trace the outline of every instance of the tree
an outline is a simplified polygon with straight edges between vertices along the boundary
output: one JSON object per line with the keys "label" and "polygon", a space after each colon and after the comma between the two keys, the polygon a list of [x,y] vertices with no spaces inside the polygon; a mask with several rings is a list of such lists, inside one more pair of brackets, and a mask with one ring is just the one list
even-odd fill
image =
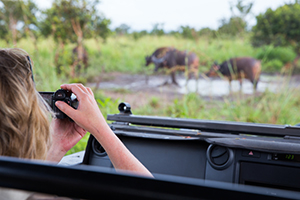
{"label": "tree", "polygon": [[235,36],[240,33],[243,33],[246,29],[247,24],[246,23],[242,18],[238,17],[231,17],[228,22],[224,17],[220,22],[221,24],[218,30],[218,32],[224,34],[228,35]]}
{"label": "tree", "polygon": [[8,31],[9,35],[11,35],[11,40],[15,46],[17,41],[20,37],[19,31],[17,30],[17,26],[18,22],[23,20],[22,18],[23,16],[22,5],[24,2],[19,0],[15,1],[10,1],[0,0],[1,1],[3,5],[0,9],[1,16],[2,22],[6,24],[3,28],[7,28],[9,29],[5,31],[4,30],[2,34],[5,34],[6,31]]}
{"label": "tree", "polygon": [[126,24],[122,24],[116,28],[115,29],[116,34],[119,35],[124,35],[128,34],[129,29],[130,31],[130,26],[129,26]]}
{"label": "tree", "polygon": [[[243,0],[237,0],[237,2],[235,3],[231,3],[230,8],[232,15],[232,16],[228,21],[224,18],[220,20],[221,25],[220,26],[218,30],[220,33],[234,36],[240,33],[242,33],[246,31],[247,26],[247,22],[246,18],[251,12],[251,10],[253,6],[253,2],[246,4],[243,3]],[[237,10],[237,14],[236,12]]]}
{"label": "tree", "polygon": [[[237,0],[237,3],[236,4],[232,3],[231,2],[230,9],[234,17],[238,17],[242,19],[245,23],[246,21],[246,17],[251,13],[251,9],[252,9],[254,3],[252,2],[249,3],[245,5],[243,4],[243,0]],[[238,14],[235,13],[235,10],[239,11],[238,12]]]}
{"label": "tree", "polygon": [[[37,36],[33,34],[34,30],[33,29],[37,30],[37,26],[36,14],[38,11],[36,4],[31,0],[23,0],[25,1],[20,0],[10,1],[4,0],[0,0],[2,4],[0,7],[0,24],[1,28],[0,32],[1,38],[5,39],[8,44],[11,41],[15,46],[17,41],[17,40],[24,36],[26,37],[29,36],[33,38],[35,46],[37,45],[36,40]],[[20,27],[18,30],[17,26]]]}
{"label": "tree", "polygon": [[85,31],[84,30],[88,27],[88,23],[92,22],[92,17],[95,15],[96,11],[96,7],[99,2],[98,0],[56,0],[59,6],[60,12],[61,17],[65,18],[67,21],[71,23],[73,31],[77,37],[77,58],[74,62],[72,66],[72,70],[71,74],[73,78],[75,75],[75,66],[79,65],[83,65],[84,55],[84,48],[83,43]]}
{"label": "tree", "polygon": [[300,57],[300,28],[299,30],[300,22],[300,5],[298,1],[294,2],[296,3],[291,4],[287,4],[277,8],[276,10],[268,9],[265,13],[261,14],[256,17],[258,23],[252,28],[253,33],[253,37],[251,39],[253,46],[257,47],[264,45],[268,45],[270,44],[276,46],[291,46],[296,50],[297,56],[293,63],[295,64]]}
{"label": "tree", "polygon": [[145,30],[143,30],[139,32],[137,31],[133,31],[131,34],[134,40],[137,40],[144,36],[145,36],[149,33]]}
{"label": "tree", "polygon": [[91,31],[92,29],[92,34],[95,38],[98,43],[97,36],[101,36],[99,37],[103,38],[104,42],[106,42],[106,40],[111,34],[112,33],[110,29],[109,28],[110,23],[111,25],[111,20],[106,18],[102,16],[96,15],[94,20],[92,21],[91,26],[92,24]]}
{"label": "tree", "polygon": [[151,35],[155,35],[160,36],[164,35],[165,33],[163,29],[164,24],[162,22],[161,24],[157,23],[153,25],[153,28],[151,32],[150,33]]}
{"label": "tree", "polygon": [[6,18],[3,14],[3,12],[1,12],[0,15],[0,37],[7,42],[8,45],[10,40],[11,40],[10,35],[9,26],[7,22],[6,23]]}
{"label": "tree", "polygon": [[38,22],[36,16],[36,15],[39,11],[38,7],[37,6],[33,1],[29,0],[27,0],[27,2],[22,3],[21,6],[23,17],[23,25],[24,23],[23,30],[23,36],[26,37],[30,37],[34,42],[35,50],[37,51],[38,49],[37,44],[37,40],[40,34],[39,33]]}
{"label": "tree", "polygon": [[194,40],[197,42],[199,38],[199,34],[198,33],[194,28],[187,26],[180,26],[179,31],[179,33],[183,36],[181,37],[186,38]]}
{"label": "tree", "polygon": [[96,41],[96,45],[99,53],[100,55],[101,48],[100,50],[100,46],[99,35],[103,40],[105,43],[107,39],[112,33],[112,32],[109,28],[110,23],[111,25],[111,20],[109,19],[107,19],[103,16],[98,15],[94,15],[92,20],[89,24],[90,27],[88,29],[90,34],[91,35],[87,37],[93,37]]}
{"label": "tree", "polygon": [[52,7],[42,12],[43,14],[42,19],[39,23],[40,31],[41,29],[41,34],[45,37],[52,36],[55,42],[57,47],[55,50],[55,54],[54,61],[57,71],[58,74],[60,74],[62,70],[63,66],[65,66],[69,64],[63,57],[65,50],[65,44],[69,43],[70,42],[76,42],[76,37],[74,34],[72,26],[68,19],[61,16],[60,13],[61,13],[59,5],[57,1],[53,2]]}
{"label": "tree", "polygon": [[[52,34],[57,42],[63,47],[65,42],[70,41],[77,43],[76,52],[77,55],[71,67],[71,76],[74,77],[75,75],[75,67],[83,64],[85,54],[83,40],[93,36],[93,32],[96,34],[101,27],[107,27],[110,21],[105,21],[101,18],[96,16],[96,7],[100,1],[96,0],[55,0],[52,5],[52,7],[45,12],[46,16],[44,23],[43,34],[46,35]],[[94,29],[90,30],[92,26]],[[101,25],[101,19],[103,23]]]}
{"label": "tree", "polygon": [[204,36],[215,37],[216,35],[216,31],[209,28],[210,27],[206,27],[204,28],[203,28],[198,31],[198,33],[200,36]]}

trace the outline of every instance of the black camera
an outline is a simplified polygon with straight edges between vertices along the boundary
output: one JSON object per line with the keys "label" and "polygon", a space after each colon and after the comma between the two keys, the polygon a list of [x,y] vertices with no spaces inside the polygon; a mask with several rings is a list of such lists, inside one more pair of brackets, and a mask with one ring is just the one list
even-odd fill
{"label": "black camera", "polygon": [[64,113],[57,108],[55,104],[56,101],[63,101],[75,109],[77,109],[78,105],[78,101],[75,95],[70,91],[62,89],[60,89],[55,92],[39,92],[42,97],[52,109],[56,115],[57,118],[60,119],[70,118]]}

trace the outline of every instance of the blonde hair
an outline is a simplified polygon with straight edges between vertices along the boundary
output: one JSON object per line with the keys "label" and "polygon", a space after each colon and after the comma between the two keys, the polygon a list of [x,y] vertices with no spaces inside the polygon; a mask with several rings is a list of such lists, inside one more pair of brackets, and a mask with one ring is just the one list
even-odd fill
{"label": "blonde hair", "polygon": [[33,79],[27,52],[21,49],[14,48],[12,49],[0,49],[0,120],[0,155],[32,159],[46,159],[48,149],[50,145],[51,136],[50,131],[50,123],[47,112],[47,109],[41,97],[35,88],[35,85]]}

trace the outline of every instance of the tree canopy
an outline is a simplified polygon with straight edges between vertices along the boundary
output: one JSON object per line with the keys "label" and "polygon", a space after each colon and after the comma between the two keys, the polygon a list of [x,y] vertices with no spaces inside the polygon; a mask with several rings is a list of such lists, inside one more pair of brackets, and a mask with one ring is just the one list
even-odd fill
{"label": "tree canopy", "polygon": [[299,30],[300,24],[300,5],[297,1],[292,4],[287,4],[280,7],[275,10],[269,8],[265,13],[261,14],[256,17],[258,23],[253,27],[252,32],[253,30],[252,44],[255,46],[259,46],[271,44],[275,46],[286,46],[290,45],[294,47],[298,54],[300,53],[300,28]]}
{"label": "tree canopy", "polygon": [[[0,34],[1,38],[4,38],[7,42],[11,42],[15,45],[18,39],[19,39],[23,36],[28,36],[32,25],[36,26],[37,22],[35,17],[38,10],[37,6],[34,2],[30,0],[26,0],[22,1],[20,0],[12,1],[0,0],[2,4],[2,6],[0,3]],[[22,24],[22,26],[21,30],[18,30],[16,26],[20,24]]]}

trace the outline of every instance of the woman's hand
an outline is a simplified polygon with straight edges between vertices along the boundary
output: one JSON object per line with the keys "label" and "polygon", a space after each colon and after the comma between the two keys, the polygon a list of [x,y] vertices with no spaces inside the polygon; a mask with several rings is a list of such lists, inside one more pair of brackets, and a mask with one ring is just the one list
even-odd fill
{"label": "woman's hand", "polygon": [[56,101],[56,104],[55,104],[58,108],[72,119],[73,119],[75,123],[89,132],[94,132],[103,126],[107,125],[105,120],[98,106],[91,89],[82,85],[83,84],[64,84],[66,85],[61,85],[61,88],[67,90],[72,91],[76,96],[79,103],[77,110],[68,105],[64,102],[60,101]]}
{"label": "woman's hand", "polygon": [[87,131],[82,128],[75,123],[70,121],[69,119],[53,119],[51,123],[51,127],[53,130],[52,145],[48,153],[47,159],[48,161],[52,161],[59,162],[66,153],[82,139],[86,133]]}

